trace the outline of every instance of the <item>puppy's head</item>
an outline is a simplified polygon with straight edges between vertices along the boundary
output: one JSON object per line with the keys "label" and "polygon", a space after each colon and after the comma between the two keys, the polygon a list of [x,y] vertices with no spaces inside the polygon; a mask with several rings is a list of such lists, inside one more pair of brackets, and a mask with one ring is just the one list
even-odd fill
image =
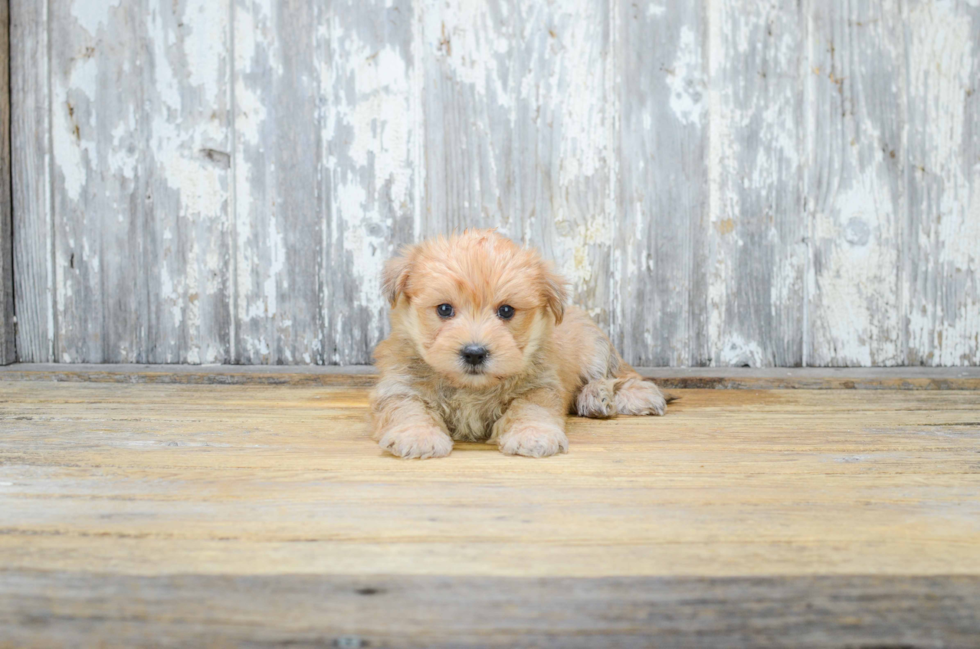
{"label": "puppy's head", "polygon": [[392,328],[412,341],[422,359],[432,368],[457,386],[477,388],[488,387],[508,377],[523,373],[534,355],[563,316],[566,297],[563,281],[534,250],[523,248],[493,231],[477,230],[446,238],[432,239],[406,249],[386,265],[383,286],[392,305]]}

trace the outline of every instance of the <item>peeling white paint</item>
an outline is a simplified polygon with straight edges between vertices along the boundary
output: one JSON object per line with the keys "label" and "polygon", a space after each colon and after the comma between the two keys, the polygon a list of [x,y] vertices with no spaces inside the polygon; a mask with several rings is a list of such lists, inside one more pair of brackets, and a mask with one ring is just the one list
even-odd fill
{"label": "peeling white paint", "polygon": [[[597,0],[501,3],[478,0],[337,2],[315,7],[313,62],[297,72],[282,39],[294,8],[267,0],[195,1],[143,8],[110,1],[74,0],[52,34],[70,34],[71,47],[53,42],[49,162],[58,214],[46,294],[51,347],[57,322],[60,361],[83,360],[96,348],[82,301],[104,300],[102,284],[119,266],[111,234],[132,225],[130,201],[148,206],[141,228],[156,229],[149,270],[155,321],[111,347],[125,358],[137,356],[149,330],[166,361],[215,363],[227,360],[217,327],[242,327],[240,359],[305,363],[363,358],[385,328],[379,273],[396,240],[433,234],[472,215],[545,248],[572,282],[575,299],[611,324],[612,337],[648,359],[665,337],[654,323],[636,322],[637,274],[666,278],[664,285],[642,294],[687,318],[668,358],[729,365],[772,363],[777,342],[797,335],[783,311],[805,302],[815,361],[842,364],[902,363],[908,348],[924,363],[979,363],[980,166],[963,157],[976,149],[965,93],[976,85],[975,0],[910,3],[905,24],[895,1],[869,7],[895,24],[820,11],[815,5],[714,0],[695,10],[652,1],[633,8]],[[665,167],[660,157],[692,154],[701,145],[707,164],[707,232],[698,231],[700,211],[677,210],[677,227],[700,247],[688,268],[664,269],[660,235],[649,228],[652,188],[622,186],[620,172],[636,178]],[[318,102],[318,122],[308,125],[322,158],[309,189],[318,209],[309,215],[285,213],[278,188],[289,162],[270,155],[288,120],[270,89],[293,73],[289,85]],[[314,311],[330,331],[316,331],[295,306],[296,244],[300,237],[317,237],[319,268],[309,268],[310,282],[323,282]],[[623,78],[623,37],[636,19],[668,35],[665,43],[649,43],[658,60],[646,79]],[[455,137],[461,131],[462,154],[438,158],[465,163],[442,170],[433,161],[441,140]],[[651,136],[644,146],[623,147],[623,110]],[[907,146],[916,204],[905,204],[904,185],[894,191]],[[691,290],[691,274],[706,273],[703,300],[667,299],[668,292]],[[903,132],[881,124],[883,105],[905,110],[911,111]],[[889,74],[888,60],[904,71],[892,76],[893,100],[876,96],[889,86],[861,85]],[[812,177],[806,212],[786,188]],[[107,76],[127,82],[119,90],[140,98],[106,98]],[[796,233],[784,224],[797,209],[813,230]],[[832,120],[834,138],[809,134],[816,119]],[[804,278],[801,260],[808,245],[817,264]],[[912,268],[899,252],[910,248],[919,277],[901,276]],[[665,117],[684,131],[687,142],[664,131]],[[111,48],[101,39],[136,32]],[[230,324],[214,317],[237,303]],[[664,84],[663,97],[636,94]],[[907,213],[918,227],[902,232]],[[354,297],[340,305],[335,290]],[[624,227],[624,208],[637,217]],[[668,199],[686,207],[688,196]]]}
{"label": "peeling white paint", "polygon": [[100,28],[108,22],[110,12],[120,6],[122,0],[72,0],[70,6],[71,15],[85,31],[92,36],[96,36]]}
{"label": "peeling white paint", "polygon": [[524,25],[524,37],[538,39],[520,85],[520,97],[538,117],[534,127],[552,131],[558,150],[540,152],[544,160],[551,160],[551,200],[540,217],[546,222],[552,251],[558,267],[569,280],[574,301],[588,305],[602,302],[603,313],[614,307],[607,302],[611,278],[595,264],[598,258],[608,258],[615,235],[617,176],[615,147],[617,134],[614,61],[603,36],[607,24],[617,20],[615,12],[609,13],[605,4],[591,0],[580,0],[574,3],[544,7],[531,1],[524,5],[524,13],[529,16]]}
{"label": "peeling white paint", "polygon": [[508,24],[505,20],[496,25],[490,10],[490,4],[484,0],[463,0],[447,3],[437,0],[419,0],[419,6],[424,22],[423,30],[430,55],[434,53],[448,69],[454,79],[472,86],[477,94],[508,110],[513,108],[512,95],[504,85],[499,67],[501,59],[505,60],[510,53],[512,42],[505,37],[501,28]]}
{"label": "peeling white paint", "polygon": [[[876,174],[881,166],[868,168],[846,188],[841,190],[835,204],[836,214],[817,213],[814,217],[814,240],[816,245],[830,251],[830,257],[821,262],[826,270],[817,278],[816,285],[822,315],[814,332],[817,348],[833,350],[832,358],[835,364],[861,366],[898,364],[902,357],[897,334],[899,324],[894,289],[899,262],[898,249],[882,228],[887,228],[895,208],[888,190],[887,179]],[[860,236],[866,227],[868,231],[868,237]]]}
{"label": "peeling white paint", "polygon": [[[962,163],[966,130],[966,92],[977,92],[976,45],[972,38],[972,19],[949,0],[917,4],[910,13],[909,74],[911,104],[925,111],[917,114],[927,123],[922,127],[921,147],[914,150],[910,160],[916,181],[927,190],[917,208],[923,219],[918,230],[908,233],[916,247],[918,260],[934,278],[924,291],[914,290],[909,307],[909,346],[914,355],[932,364],[957,365],[980,363],[977,333],[980,329],[980,292],[976,280],[980,267],[980,215],[977,206],[980,189],[980,175]],[[979,146],[973,141],[965,150],[976,152]]]}
{"label": "peeling white paint", "polygon": [[677,53],[671,68],[667,73],[667,83],[670,90],[670,105],[681,124],[693,124],[700,125],[703,108],[702,100],[704,92],[705,82],[702,70],[701,44],[690,27],[684,25],[680,32]]}
{"label": "peeling white paint", "polygon": [[746,340],[736,333],[732,333],[724,342],[719,351],[720,358],[716,365],[741,367],[743,366],[756,367],[769,367],[770,363],[758,342]]}
{"label": "peeling white paint", "polygon": [[[249,11],[237,11],[235,16],[234,35],[235,52],[234,63],[237,73],[234,79],[236,108],[235,135],[244,145],[261,146],[261,126],[267,118],[267,109],[261,96],[245,79],[253,70],[259,50],[257,35],[271,31],[269,20],[270,8],[266,2],[249,2]],[[281,72],[278,50],[273,43],[263,43],[262,51],[275,71]],[[248,182],[248,178],[239,178],[240,181]],[[241,168],[244,174],[248,169]]]}
{"label": "peeling white paint", "polygon": [[187,66],[188,80],[191,85],[202,89],[204,102],[209,105],[218,105],[223,98],[225,77],[222,73],[215,74],[215,64],[221,65],[226,60],[228,51],[228,40],[227,36],[229,8],[227,3],[237,0],[185,0],[181,20],[183,24],[189,26],[188,33],[184,40],[184,54],[191,64]]}
{"label": "peeling white paint", "polygon": [[[380,283],[383,265],[391,253],[387,238],[393,225],[389,209],[409,213],[416,205],[414,138],[420,135],[413,133],[412,72],[403,52],[393,46],[365,42],[356,30],[350,29],[335,15],[330,22],[330,40],[334,48],[343,43],[343,50],[331,57],[332,67],[322,72],[322,77],[333,85],[323,139],[334,143],[335,155],[328,158],[326,166],[332,178],[331,215],[332,249],[341,251],[354,263],[349,266],[350,280],[359,290],[368,318],[367,329],[372,332],[381,330],[386,305]],[[334,332],[336,346],[342,346],[347,335],[345,322],[339,322],[340,328]]]}
{"label": "peeling white paint", "polygon": [[88,181],[88,170],[95,158],[95,144],[91,139],[90,105],[95,101],[98,85],[98,64],[93,58],[85,58],[75,62],[65,85],[60,76],[56,79],[54,91],[59,100],[54,107],[56,119],[52,133],[52,143],[55,161],[64,178],[64,187],[71,201],[78,201]]}

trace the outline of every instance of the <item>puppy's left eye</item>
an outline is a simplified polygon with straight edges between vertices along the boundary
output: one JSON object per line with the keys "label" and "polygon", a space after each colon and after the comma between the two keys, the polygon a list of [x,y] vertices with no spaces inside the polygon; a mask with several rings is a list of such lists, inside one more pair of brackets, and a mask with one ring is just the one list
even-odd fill
{"label": "puppy's left eye", "polygon": [[453,306],[447,303],[442,304],[438,305],[437,310],[438,315],[442,318],[446,319],[450,318],[454,316],[454,310]]}
{"label": "puppy's left eye", "polygon": [[504,320],[508,320],[512,318],[515,314],[515,310],[512,306],[508,305],[503,305],[498,308],[497,313],[498,317]]}

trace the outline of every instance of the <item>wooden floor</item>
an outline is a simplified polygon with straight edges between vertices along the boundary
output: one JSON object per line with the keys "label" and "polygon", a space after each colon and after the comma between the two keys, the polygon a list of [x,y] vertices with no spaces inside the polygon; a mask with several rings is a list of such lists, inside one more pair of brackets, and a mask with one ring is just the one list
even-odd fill
{"label": "wooden floor", "polygon": [[0,379],[0,646],[187,644],[372,647],[493,646],[980,646],[980,392],[973,390],[746,390],[680,389],[667,417],[569,421],[570,453],[545,460],[505,457],[485,444],[460,444],[446,460],[404,461],[385,455],[368,439],[365,380],[338,378],[332,385],[178,384],[32,380],[10,373]]}

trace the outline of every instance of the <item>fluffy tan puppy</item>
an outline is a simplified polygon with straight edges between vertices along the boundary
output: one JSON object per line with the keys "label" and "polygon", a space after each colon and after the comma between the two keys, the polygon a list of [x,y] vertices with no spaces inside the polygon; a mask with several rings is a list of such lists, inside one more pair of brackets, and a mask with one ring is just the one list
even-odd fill
{"label": "fluffy tan puppy", "polygon": [[625,415],[665,415],[666,401],[660,390],[623,361],[604,334],[581,308],[567,307],[564,282],[534,250],[522,247],[493,231],[477,230],[446,238],[436,238],[407,248],[385,266],[383,286],[391,305],[391,336],[376,347],[375,358],[381,377],[370,398],[375,438],[383,449],[405,459],[449,456],[455,440],[495,443],[502,453],[541,457],[568,451],[565,422],[568,413],[597,418]]}

